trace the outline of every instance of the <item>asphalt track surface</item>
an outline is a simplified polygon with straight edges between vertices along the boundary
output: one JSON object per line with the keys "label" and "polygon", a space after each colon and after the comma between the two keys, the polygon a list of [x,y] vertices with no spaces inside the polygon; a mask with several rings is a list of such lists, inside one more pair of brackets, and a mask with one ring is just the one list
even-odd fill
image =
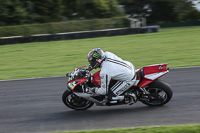
{"label": "asphalt track surface", "polygon": [[162,79],[169,83],[173,89],[174,94],[172,100],[164,106],[160,107],[150,107],[139,102],[131,106],[126,105],[124,106],[116,106],[108,107],[94,106],[88,110],[84,111],[75,111],[68,108],[62,103],[61,98],[62,94],[65,90],[65,77],[50,78],[34,79],[14,81],[0,81],[0,133],[13,133],[18,132],[22,133],[35,132],[44,132],[67,131],[81,130],[104,129],[119,128],[130,127],[159,125],[190,124],[195,124],[200,123],[200,67],[195,68],[172,69],[169,74],[165,75]]}

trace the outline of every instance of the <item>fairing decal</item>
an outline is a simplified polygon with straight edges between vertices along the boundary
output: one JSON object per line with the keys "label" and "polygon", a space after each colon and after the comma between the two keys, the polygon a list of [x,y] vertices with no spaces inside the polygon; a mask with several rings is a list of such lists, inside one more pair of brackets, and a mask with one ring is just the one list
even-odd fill
{"label": "fairing decal", "polygon": [[68,87],[70,87],[73,92],[74,90],[74,88],[79,84],[83,83],[88,79],[84,78],[80,78],[82,79],[78,79],[70,81],[67,83]]}
{"label": "fairing decal", "polygon": [[166,74],[167,73],[169,72],[167,71],[164,72],[156,73],[145,75],[144,77],[151,80],[154,80],[160,77],[161,76]]}

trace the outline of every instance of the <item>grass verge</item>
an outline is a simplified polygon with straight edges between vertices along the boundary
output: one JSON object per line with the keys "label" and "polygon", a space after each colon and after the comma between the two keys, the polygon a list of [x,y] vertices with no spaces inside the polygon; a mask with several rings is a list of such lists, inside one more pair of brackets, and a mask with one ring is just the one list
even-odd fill
{"label": "grass verge", "polygon": [[61,133],[200,133],[200,125],[179,125],[177,126],[166,126],[150,127],[142,127],[134,128],[118,129],[103,130],[99,130],[83,131],[79,131],[63,132],[58,132]]}
{"label": "grass verge", "polygon": [[159,33],[144,34],[130,35],[107,37],[94,38],[74,40],[59,41],[43,42],[20,44],[10,45],[4,45],[0,46],[0,79],[15,79],[37,77],[56,76],[65,75],[66,72],[71,72],[74,68],[82,65],[87,64],[87,54],[91,49],[100,47],[105,51],[109,51],[116,54],[125,60],[131,61],[137,68],[139,68],[147,65],[163,63],[169,63],[169,67],[179,67],[196,66],[200,66],[200,43],[200,25],[195,27],[175,28],[171,28],[161,29]]}

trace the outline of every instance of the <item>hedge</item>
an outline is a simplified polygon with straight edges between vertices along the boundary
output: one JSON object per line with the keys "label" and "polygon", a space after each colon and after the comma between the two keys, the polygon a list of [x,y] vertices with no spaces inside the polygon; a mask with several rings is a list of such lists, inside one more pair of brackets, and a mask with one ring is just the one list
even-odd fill
{"label": "hedge", "polygon": [[200,21],[188,21],[184,22],[180,22],[168,23],[163,23],[159,24],[161,28],[175,27],[179,27],[188,26],[199,26],[200,25]]}
{"label": "hedge", "polygon": [[0,37],[17,36],[26,36],[38,34],[50,34],[68,32],[83,31],[96,30],[107,29],[118,28],[129,27],[130,23],[130,20],[126,17],[116,17],[114,18],[99,19],[83,20],[70,21],[62,22],[47,23],[41,24],[34,24],[24,25],[10,26],[0,27]]}

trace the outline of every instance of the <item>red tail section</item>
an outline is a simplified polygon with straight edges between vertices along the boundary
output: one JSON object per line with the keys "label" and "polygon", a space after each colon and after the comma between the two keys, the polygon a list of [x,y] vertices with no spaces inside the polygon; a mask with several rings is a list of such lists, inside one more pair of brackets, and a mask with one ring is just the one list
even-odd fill
{"label": "red tail section", "polygon": [[142,68],[136,72],[137,76],[137,80],[138,84],[137,82],[138,85],[136,86],[141,87],[142,87],[147,85],[159,78],[164,75],[168,73],[168,70],[167,65],[169,64],[157,64],[159,65],[155,65],[147,66]]}

